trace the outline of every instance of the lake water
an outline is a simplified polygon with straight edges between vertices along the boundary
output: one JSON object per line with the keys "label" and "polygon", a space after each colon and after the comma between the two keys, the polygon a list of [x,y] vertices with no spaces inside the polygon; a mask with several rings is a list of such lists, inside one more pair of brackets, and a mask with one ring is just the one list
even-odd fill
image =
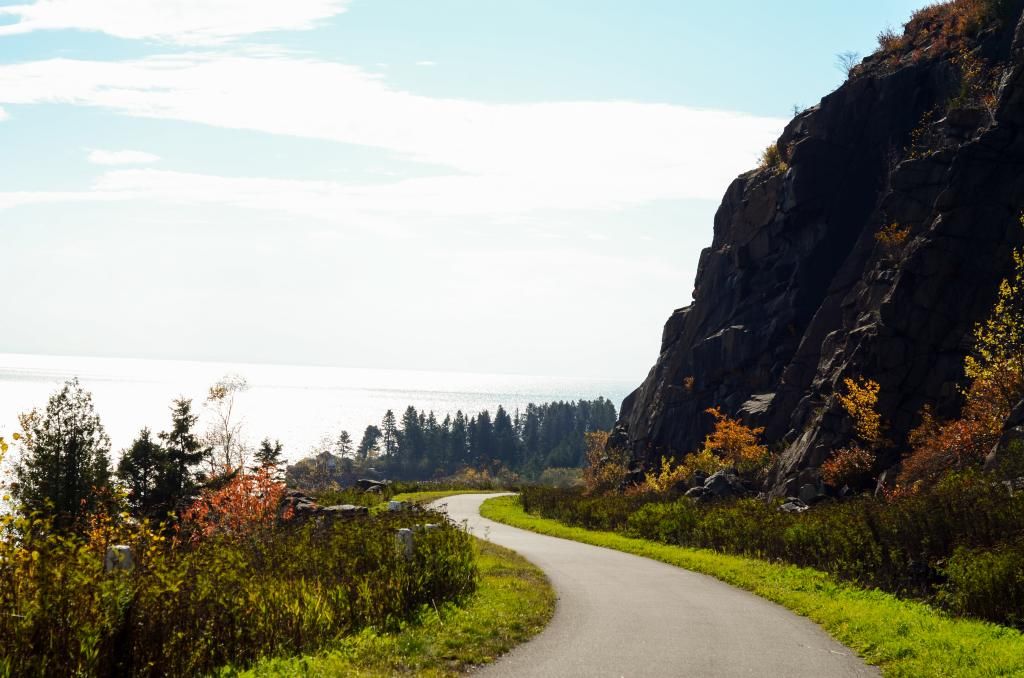
{"label": "lake water", "polygon": [[236,406],[247,442],[255,444],[265,436],[282,440],[290,462],[307,455],[325,436],[334,439],[341,430],[349,431],[357,445],[367,424],[378,424],[389,407],[399,417],[408,405],[435,412],[439,419],[460,409],[469,415],[501,405],[511,412],[531,402],[608,398],[616,405],[638,384],[613,380],[277,365],[22,355],[0,353],[0,436],[17,430],[17,413],[46,406],[47,398],[64,380],[77,376],[84,387],[93,393],[95,407],[112,441],[115,459],[143,425],[157,431],[169,428],[169,403],[178,396],[192,397],[198,413],[209,386],[227,374],[241,375],[248,381],[249,389],[237,397]]}

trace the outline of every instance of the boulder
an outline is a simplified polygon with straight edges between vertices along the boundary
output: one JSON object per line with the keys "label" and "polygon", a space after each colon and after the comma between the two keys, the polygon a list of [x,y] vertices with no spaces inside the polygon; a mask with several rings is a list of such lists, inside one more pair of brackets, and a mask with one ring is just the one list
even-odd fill
{"label": "boulder", "polygon": [[369,511],[367,507],[348,504],[343,504],[324,507],[320,507],[316,515],[329,518],[352,518],[369,515]]}
{"label": "boulder", "polygon": [[705,490],[715,498],[720,499],[733,498],[745,496],[748,492],[744,485],[736,473],[731,470],[723,470],[715,473],[708,477],[704,484]]}
{"label": "boulder", "polygon": [[377,493],[382,492],[388,488],[388,481],[381,481],[369,479],[357,479],[355,485],[364,492],[370,492]]}
{"label": "boulder", "polygon": [[798,499],[791,499],[779,506],[779,510],[783,512],[799,514],[809,510],[810,506]]}
{"label": "boulder", "polygon": [[313,498],[297,490],[288,490],[283,498],[278,513],[279,520],[290,510],[291,518],[301,522],[311,519],[348,519],[369,515],[368,507],[348,504],[329,506],[324,507],[317,504]]}

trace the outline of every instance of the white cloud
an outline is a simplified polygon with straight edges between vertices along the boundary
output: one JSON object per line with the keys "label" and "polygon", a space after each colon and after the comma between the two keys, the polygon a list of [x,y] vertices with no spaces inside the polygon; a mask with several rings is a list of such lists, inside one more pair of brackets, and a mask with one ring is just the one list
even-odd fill
{"label": "white cloud", "polygon": [[146,152],[133,150],[112,150],[94,149],[89,152],[88,161],[93,164],[102,165],[123,165],[150,164],[159,161],[160,157],[154,154]]}
{"label": "white cloud", "polygon": [[30,4],[0,6],[0,16],[14,16],[18,22],[0,26],[0,36],[27,33],[40,30],[71,29],[101,32],[125,39],[149,39],[184,44],[218,44],[245,35],[269,31],[310,29],[319,21],[345,12],[348,0],[177,0],[37,0]]}
{"label": "white cloud", "polygon": [[[104,176],[94,190],[121,195],[141,193],[165,200],[206,200],[221,194],[223,201],[244,206],[319,212],[451,215],[519,213],[541,209],[611,210],[654,201],[693,198],[718,200],[735,175],[756,165],[758,152],[777,136],[785,121],[730,112],[622,101],[503,104],[425,97],[394,89],[379,78],[353,66],[284,55],[203,54],[154,57],[126,62],[95,62],[60,59],[0,66],[0,104],[64,103],[108,109],[125,115],[176,120],[370,146],[406,155],[407,159],[449,168],[449,175],[364,186],[337,183],[216,177],[145,170],[112,172]],[[308,205],[288,207],[292,200]]]}
{"label": "white cloud", "polygon": [[8,119],[9,119],[9,115],[4,108],[0,107],[0,122],[4,121]]}
{"label": "white cloud", "polygon": [[415,62],[415,66],[426,67],[431,67],[436,66],[436,62],[428,60],[423,60]]}

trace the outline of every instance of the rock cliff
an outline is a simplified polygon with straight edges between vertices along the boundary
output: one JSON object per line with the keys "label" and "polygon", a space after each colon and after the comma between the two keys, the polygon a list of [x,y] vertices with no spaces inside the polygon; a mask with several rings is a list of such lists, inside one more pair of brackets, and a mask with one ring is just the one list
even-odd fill
{"label": "rock cliff", "polygon": [[833,396],[845,377],[870,377],[881,385],[879,406],[890,425],[894,456],[925,403],[949,415],[959,406],[962,366],[974,324],[989,312],[1000,279],[1010,270],[1012,249],[1024,240],[1018,217],[1024,204],[1024,2],[1002,2],[982,20],[968,20],[955,12],[961,1],[919,11],[901,36],[888,36],[879,51],[854,68],[845,84],[791,121],[777,143],[778,159],[737,178],[728,188],[715,218],[713,242],[701,255],[691,304],[672,313],[664,329],[660,356],[643,384],[624,401],[612,443],[628,446],[642,466],[698,448],[713,420],[703,412],[714,405],[766,430],[766,438],[780,454],[768,484],[776,495],[791,491],[799,474],[803,483],[835,448],[850,440],[851,425]]}

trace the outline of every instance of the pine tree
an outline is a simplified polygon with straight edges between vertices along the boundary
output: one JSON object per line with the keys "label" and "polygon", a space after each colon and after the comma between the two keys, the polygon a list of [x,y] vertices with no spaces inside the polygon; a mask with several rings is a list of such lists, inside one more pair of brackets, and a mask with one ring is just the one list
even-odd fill
{"label": "pine tree", "polygon": [[76,519],[97,507],[97,490],[108,487],[110,480],[109,458],[110,442],[93,407],[91,394],[84,390],[76,378],[66,382],[49,400],[44,412],[33,411],[21,417],[23,431],[22,456],[15,470],[18,483],[14,491],[15,498],[28,511],[36,511],[53,516],[57,528],[68,528]]}
{"label": "pine tree", "polygon": [[166,454],[166,462],[157,483],[157,490],[162,508],[173,510],[181,499],[192,496],[197,490],[196,478],[193,470],[209,453],[208,448],[204,448],[193,430],[199,417],[192,413],[192,400],[183,398],[179,398],[172,403],[172,426],[170,431],[160,433],[159,438],[163,441]]}
{"label": "pine tree", "polygon": [[166,453],[162,446],[153,437],[149,428],[143,428],[133,442],[131,447],[123,452],[117,467],[117,474],[128,491],[128,502],[134,513],[141,516],[152,515],[158,504],[159,498],[157,483],[166,464]]}
{"label": "pine tree", "polygon": [[373,425],[368,425],[365,430],[357,451],[357,458],[362,461],[375,457],[379,452],[378,442],[382,435],[381,429]]}
{"label": "pine tree", "polygon": [[344,458],[351,457],[353,452],[353,441],[348,431],[342,430],[340,433],[336,444],[338,455]]}

